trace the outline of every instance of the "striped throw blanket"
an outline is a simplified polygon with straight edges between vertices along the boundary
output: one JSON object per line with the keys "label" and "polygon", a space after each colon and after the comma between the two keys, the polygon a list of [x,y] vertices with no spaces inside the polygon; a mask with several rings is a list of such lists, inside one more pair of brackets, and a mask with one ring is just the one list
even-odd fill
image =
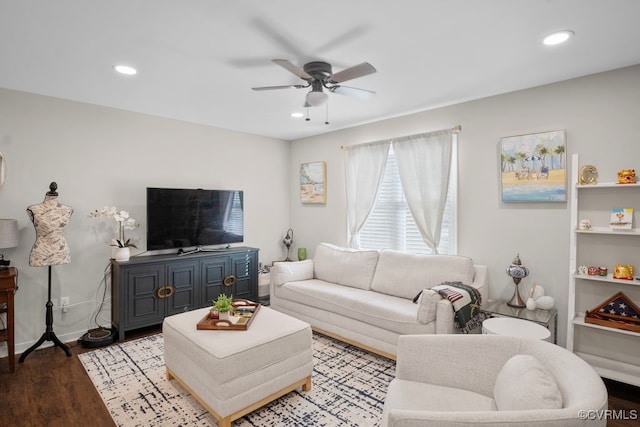
{"label": "striped throw blanket", "polygon": [[478,316],[480,312],[481,296],[478,290],[472,286],[466,285],[460,282],[445,282],[430,289],[439,293],[444,298],[448,299],[452,304],[455,315],[455,320],[459,328],[464,329],[471,323],[473,324],[472,320]]}

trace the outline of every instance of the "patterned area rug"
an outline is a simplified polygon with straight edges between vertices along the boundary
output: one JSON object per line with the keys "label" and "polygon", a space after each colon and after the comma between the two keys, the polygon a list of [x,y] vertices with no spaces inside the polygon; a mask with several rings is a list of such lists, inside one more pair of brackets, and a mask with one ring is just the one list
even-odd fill
{"label": "patterned area rug", "polygon": [[[313,349],[314,367],[312,377],[312,388],[311,392],[294,391],[234,422],[234,426],[374,426],[379,424],[387,388],[395,373],[395,362],[321,335],[313,333]],[[115,423],[120,426],[216,426],[216,421],[195,400],[192,396],[175,381],[166,380],[163,356],[163,339],[161,333],[153,336],[115,345],[79,355],[80,360],[108,409]]]}

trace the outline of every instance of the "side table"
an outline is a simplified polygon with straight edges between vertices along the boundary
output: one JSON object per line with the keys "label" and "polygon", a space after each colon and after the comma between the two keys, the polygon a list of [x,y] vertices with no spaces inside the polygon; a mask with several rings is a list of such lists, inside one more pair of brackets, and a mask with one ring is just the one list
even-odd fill
{"label": "side table", "polygon": [[0,342],[6,341],[8,349],[8,356],[10,372],[15,372],[15,348],[14,325],[14,295],[17,290],[17,278],[18,274],[17,269],[13,267],[9,267],[8,269],[0,271],[0,313],[6,312],[6,317],[7,321],[6,328],[0,331]]}
{"label": "side table", "polygon": [[489,300],[481,305],[480,311],[487,317],[508,317],[526,320],[539,324],[543,326],[551,331],[553,343],[557,345],[557,310],[553,308],[549,310],[539,309],[531,310],[509,306],[506,301],[496,300]]}

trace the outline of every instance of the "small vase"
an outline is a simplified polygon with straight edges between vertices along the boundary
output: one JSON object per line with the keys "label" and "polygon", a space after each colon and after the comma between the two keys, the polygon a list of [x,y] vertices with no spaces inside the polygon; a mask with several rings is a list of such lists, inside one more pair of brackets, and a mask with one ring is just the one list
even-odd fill
{"label": "small vase", "polygon": [[230,312],[228,311],[226,312],[220,312],[219,311],[218,316],[220,320],[225,320],[229,321],[230,319]]}
{"label": "small vase", "polygon": [[298,248],[298,260],[301,261],[306,260],[307,256],[307,249],[305,248]]}
{"label": "small vase", "polygon": [[537,305],[535,300],[532,298],[528,298],[528,299],[526,302],[526,308],[529,310],[535,310]]}
{"label": "small vase", "polygon": [[113,258],[117,261],[128,261],[130,258],[130,248],[128,247],[116,247],[113,252]]}

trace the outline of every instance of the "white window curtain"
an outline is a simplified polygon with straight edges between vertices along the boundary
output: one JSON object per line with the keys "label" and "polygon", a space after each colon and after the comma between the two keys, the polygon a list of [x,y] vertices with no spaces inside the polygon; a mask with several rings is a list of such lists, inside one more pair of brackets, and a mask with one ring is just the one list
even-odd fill
{"label": "white window curtain", "polygon": [[396,156],[400,179],[408,207],[425,243],[436,253],[440,238],[443,214],[445,207],[449,182],[453,141],[453,130],[443,130],[394,139],[393,146]]}
{"label": "white window curtain", "polygon": [[353,248],[359,248],[359,234],[369,215],[374,205],[376,197],[384,171],[391,142],[386,140],[378,142],[345,147],[346,152],[345,163],[345,178],[347,209],[347,220],[349,236],[349,246]]}

